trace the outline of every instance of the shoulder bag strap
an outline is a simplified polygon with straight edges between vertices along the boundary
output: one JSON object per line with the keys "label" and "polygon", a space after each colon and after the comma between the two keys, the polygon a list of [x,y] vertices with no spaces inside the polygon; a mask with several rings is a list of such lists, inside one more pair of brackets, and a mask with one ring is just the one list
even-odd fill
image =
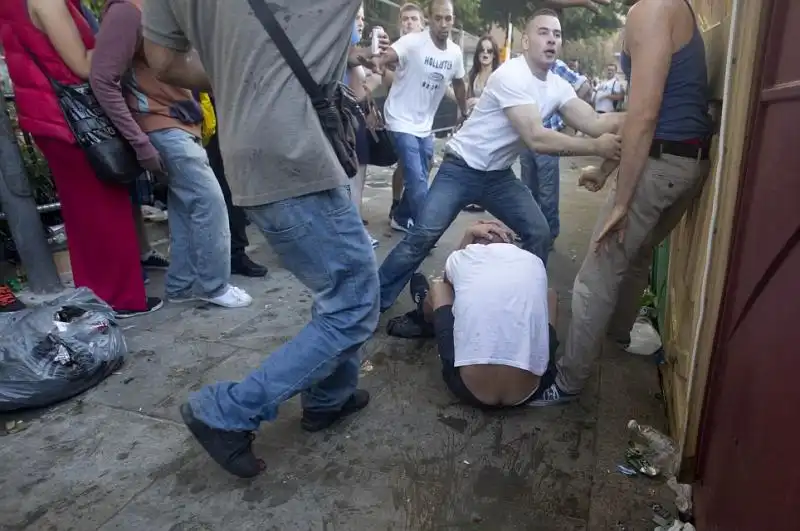
{"label": "shoulder bag strap", "polygon": [[247,0],[253,12],[284,58],[301,85],[313,101],[323,100],[323,91],[317,82],[313,79],[306,66],[275,17],[273,12],[264,0]]}

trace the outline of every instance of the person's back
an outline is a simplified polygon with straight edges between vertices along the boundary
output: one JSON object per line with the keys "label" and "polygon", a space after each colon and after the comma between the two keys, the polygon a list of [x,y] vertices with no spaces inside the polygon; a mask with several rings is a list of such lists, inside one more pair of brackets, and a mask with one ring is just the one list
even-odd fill
{"label": "person's back", "polygon": [[540,258],[512,244],[504,243],[481,244],[474,243],[452,253],[447,259],[445,272],[456,293],[453,305],[454,326],[453,330],[455,363],[466,386],[478,400],[487,405],[512,405],[522,402],[536,390],[540,378],[547,370],[549,358],[549,329],[546,270]]}
{"label": "person's back", "polygon": [[[215,0],[171,1],[163,0],[152,4],[166,4],[170,11],[161,16],[161,9],[145,9],[144,35],[152,40],[170,42],[178,49],[188,49],[190,42],[197,51],[214,88],[221,146],[235,204],[246,206],[261,205],[346,184],[347,178],[325,136],[309,98],[245,0],[230,2]],[[359,4],[351,0],[345,3],[333,0],[275,0],[268,4],[315,80],[325,82],[342,79],[353,21]],[[175,20],[170,18],[171,13],[186,24],[181,24],[185,37],[176,38],[171,35]]]}

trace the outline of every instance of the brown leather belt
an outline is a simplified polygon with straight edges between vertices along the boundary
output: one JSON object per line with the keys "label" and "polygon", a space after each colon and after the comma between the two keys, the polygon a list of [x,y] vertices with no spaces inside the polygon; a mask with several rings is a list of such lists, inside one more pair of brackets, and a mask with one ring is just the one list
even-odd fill
{"label": "brown leather belt", "polygon": [[694,143],[654,139],[650,147],[649,157],[657,159],[666,154],[675,156],[700,160],[708,160],[710,155],[710,141],[704,141],[701,143]]}

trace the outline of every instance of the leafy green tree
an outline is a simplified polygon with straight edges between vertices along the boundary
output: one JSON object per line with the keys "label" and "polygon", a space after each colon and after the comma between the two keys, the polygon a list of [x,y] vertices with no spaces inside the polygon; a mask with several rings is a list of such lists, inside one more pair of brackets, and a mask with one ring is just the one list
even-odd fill
{"label": "leafy green tree", "polygon": [[[577,40],[610,33],[619,28],[622,23],[620,15],[625,12],[625,8],[620,0],[613,0],[609,6],[597,5],[593,9],[578,7],[561,9],[561,19],[564,38],[568,40]],[[479,14],[482,19],[488,22],[507,23],[510,16],[513,23],[519,27],[523,24],[527,17],[537,9],[543,7],[550,7],[547,0],[530,1],[526,0],[484,0],[480,5]]]}

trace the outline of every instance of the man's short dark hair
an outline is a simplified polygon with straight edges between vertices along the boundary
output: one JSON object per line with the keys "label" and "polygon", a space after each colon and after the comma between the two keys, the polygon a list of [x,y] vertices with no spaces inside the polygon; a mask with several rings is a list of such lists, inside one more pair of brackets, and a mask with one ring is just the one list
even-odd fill
{"label": "man's short dark hair", "polygon": [[559,18],[559,14],[556,10],[549,8],[539,8],[534,11],[530,16],[528,20],[531,20],[537,17],[542,16],[550,16],[554,17]]}
{"label": "man's short dark hair", "polygon": [[549,8],[538,8],[527,18],[526,29],[534,19],[541,16],[549,16],[559,18],[559,14],[556,10]]}

